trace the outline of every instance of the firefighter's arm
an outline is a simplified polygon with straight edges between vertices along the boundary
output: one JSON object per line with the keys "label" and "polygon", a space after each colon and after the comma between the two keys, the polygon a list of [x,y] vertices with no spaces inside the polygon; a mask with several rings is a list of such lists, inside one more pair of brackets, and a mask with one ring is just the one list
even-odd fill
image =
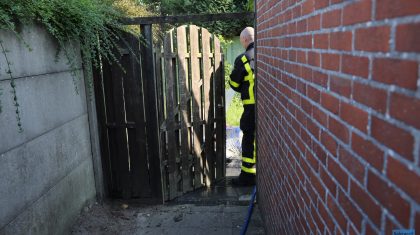
{"label": "firefighter's arm", "polygon": [[240,92],[241,90],[241,85],[244,79],[244,78],[247,74],[247,73],[244,66],[240,56],[235,60],[235,62],[234,67],[230,75],[229,86],[230,84],[231,88],[237,92]]}

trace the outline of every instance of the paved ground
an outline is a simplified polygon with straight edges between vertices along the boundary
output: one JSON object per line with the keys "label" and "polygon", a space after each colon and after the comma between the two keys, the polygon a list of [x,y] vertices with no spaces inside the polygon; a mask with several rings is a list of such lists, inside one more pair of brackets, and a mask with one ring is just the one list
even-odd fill
{"label": "paved ground", "polygon": [[[139,205],[132,201],[114,201],[86,208],[72,228],[71,233],[76,235],[83,234],[148,234],[155,235],[167,234],[184,235],[217,235],[239,235],[248,212],[248,207],[253,187],[232,187],[231,182],[232,178],[239,175],[241,162],[240,159],[240,136],[230,135],[227,141],[227,162],[226,172],[228,177],[211,188],[205,188],[185,195],[165,205],[151,206]],[[263,223],[256,203],[247,234],[250,235],[264,234]]]}
{"label": "paved ground", "polygon": [[[176,205],[137,207],[129,207],[125,209],[120,206],[108,204],[104,206],[96,205],[82,214],[71,230],[71,234],[157,234],[197,235],[201,234],[210,235],[214,234],[221,235],[228,235],[239,234],[248,210],[247,206],[220,205],[210,206],[193,205],[189,204],[181,205]],[[253,214],[251,222],[247,234],[264,234],[262,223],[257,207]]]}

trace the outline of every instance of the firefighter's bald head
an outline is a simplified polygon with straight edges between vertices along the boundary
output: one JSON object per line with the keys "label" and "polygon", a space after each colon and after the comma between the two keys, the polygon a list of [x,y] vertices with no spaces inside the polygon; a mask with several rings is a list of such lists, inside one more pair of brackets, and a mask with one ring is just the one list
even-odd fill
{"label": "firefighter's bald head", "polygon": [[240,36],[240,40],[242,45],[245,49],[249,46],[250,43],[254,42],[254,29],[251,27],[247,27],[241,32]]}

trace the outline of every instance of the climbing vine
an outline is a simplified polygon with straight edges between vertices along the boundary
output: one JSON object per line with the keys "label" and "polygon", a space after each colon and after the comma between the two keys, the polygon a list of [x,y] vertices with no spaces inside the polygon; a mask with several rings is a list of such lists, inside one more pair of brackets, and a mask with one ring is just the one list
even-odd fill
{"label": "climbing vine", "polygon": [[[1,51],[4,56],[6,63],[7,69],[6,67],[6,72],[8,75],[10,79],[10,85],[12,90],[13,100],[14,105],[16,109],[16,118],[19,131],[20,132],[22,132],[23,131],[21,121],[19,105],[17,97],[16,86],[15,80],[13,76],[12,77],[11,64],[7,56],[8,51],[4,48],[3,42],[0,39],[0,45]],[[0,105],[0,112],[1,110],[1,103]],[[1,96],[1,92],[0,94]]]}
{"label": "climbing vine", "polygon": [[[53,38],[58,42],[58,48],[56,56],[57,60],[60,53],[64,54],[71,72],[76,91],[78,93],[77,84],[77,79],[81,79],[80,67],[78,60],[78,56],[81,51],[82,60],[87,77],[89,88],[92,84],[91,62],[95,67],[99,67],[99,59],[118,63],[115,49],[118,41],[121,30],[127,29],[120,22],[121,17],[126,16],[123,10],[118,3],[122,0],[12,0],[0,0],[0,30],[12,31],[20,41],[30,50],[30,43],[25,42],[20,34],[21,26],[28,24],[38,24],[45,28]],[[5,69],[10,81],[11,90],[13,97],[13,101],[16,108],[16,117],[19,130],[22,131],[22,127],[18,100],[15,81],[8,56],[7,48],[4,47],[4,43],[0,41],[1,50],[6,62],[5,68],[0,68]],[[1,96],[4,90],[0,87],[0,114],[2,110]],[[72,43],[77,43],[80,47],[68,47]]]}

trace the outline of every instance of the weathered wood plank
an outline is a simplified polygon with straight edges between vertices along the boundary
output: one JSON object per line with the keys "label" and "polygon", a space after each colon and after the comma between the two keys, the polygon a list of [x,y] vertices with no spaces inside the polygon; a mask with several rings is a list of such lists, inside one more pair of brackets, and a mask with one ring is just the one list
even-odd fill
{"label": "weathered wood plank", "polygon": [[128,128],[128,140],[129,148],[131,189],[132,197],[141,197],[143,198],[152,196],[151,187],[149,179],[148,161],[146,147],[146,134],[144,112],[143,94],[141,79],[142,79],[141,74],[139,61],[135,58],[139,55],[139,41],[134,36],[127,34],[126,37],[126,41],[131,48],[134,55],[131,53],[128,54],[129,63],[124,78],[124,92],[126,107],[126,117],[127,123],[132,123],[135,128]]}
{"label": "weathered wood plank", "polygon": [[111,190],[110,192],[111,196],[117,196],[121,197],[122,188],[121,187],[119,177],[120,179],[118,168],[118,156],[119,156],[117,143],[116,140],[116,136],[117,130],[108,126],[109,123],[116,123],[115,112],[116,106],[115,108],[114,85],[114,70],[121,69],[113,64],[107,63],[109,62],[104,62],[103,71],[104,96],[105,95],[104,99],[106,106],[106,120],[104,124],[106,128],[108,138],[109,156],[106,156],[109,158],[111,173]]}
{"label": "weathered wood plank", "polygon": [[[176,124],[175,115],[175,110],[177,106],[177,99],[175,90],[176,88],[176,78],[174,72],[175,65],[173,59],[170,55],[174,51],[173,44],[173,29],[165,35],[164,43],[165,67],[165,75],[167,83],[167,117],[166,121],[169,128],[169,130],[173,130],[173,128]],[[177,145],[178,136],[176,136],[176,131],[168,131],[168,160],[169,182],[169,199],[172,199],[178,196],[178,174],[177,159],[179,156]]]}
{"label": "weathered wood plank", "polygon": [[159,127],[157,109],[157,99],[156,95],[157,89],[154,75],[153,52],[152,43],[153,45],[152,34],[152,25],[141,25],[140,29],[142,36],[145,40],[146,43],[141,43],[141,64],[144,86],[145,96],[144,94],[147,126],[148,157],[150,166],[150,177],[153,196],[162,199],[163,203],[163,191],[161,177],[162,176],[161,171],[159,147]]}
{"label": "weathered wood plank", "polygon": [[227,13],[205,14],[186,15],[172,16],[160,16],[142,17],[128,18],[122,19],[122,23],[126,25],[133,25],[150,24],[173,23],[177,23],[202,22],[223,21],[227,20],[244,19],[248,19],[253,20],[255,17],[255,13],[251,12],[242,12],[238,13]]}
{"label": "weathered wood plank", "polygon": [[203,71],[204,93],[204,120],[206,121],[205,130],[205,165],[206,185],[210,186],[214,180],[214,156],[213,133],[214,125],[213,121],[214,117],[213,110],[213,94],[214,90],[213,85],[213,74],[211,70],[210,47],[210,43],[211,35],[207,29],[202,28],[201,34],[202,36],[202,43],[203,65],[202,67]]}
{"label": "weathered wood plank", "polygon": [[188,124],[192,121],[190,119],[189,106],[190,96],[188,78],[188,66],[186,56],[187,50],[186,26],[181,26],[177,28],[177,48],[178,74],[178,78],[180,98],[180,114],[181,128],[180,132],[181,142],[181,156],[182,172],[182,176],[183,194],[192,190],[191,165],[189,158],[190,151],[189,132]]}
{"label": "weathered wood plank", "polygon": [[[127,134],[127,130],[125,127],[125,110],[124,93],[123,89],[124,85],[124,74],[120,67],[114,66],[112,73],[112,82],[114,103],[113,103],[115,110],[114,116],[115,118],[113,123],[108,123],[109,127],[115,130],[113,138],[116,144],[116,156],[117,164],[116,164],[118,180],[118,184],[121,188],[122,198],[127,199],[131,197],[131,190],[130,186],[128,149]],[[123,55],[119,59],[122,68],[128,68],[129,62],[128,55]]]}
{"label": "weathered wood plank", "polygon": [[[221,71],[220,77],[223,79],[221,79],[222,91],[222,101],[223,107],[220,111],[222,116],[222,130],[219,132],[222,133],[223,139],[223,141],[221,147],[223,150],[223,162],[224,160],[223,167],[223,177],[226,177],[226,89],[225,84],[226,86],[225,79],[225,59],[223,53],[222,56],[222,62],[220,66],[223,68]],[[220,48],[220,51],[223,52],[222,48]]]}
{"label": "weathered wood plank", "polygon": [[190,58],[191,68],[192,90],[192,102],[193,124],[193,137],[194,159],[194,188],[196,189],[201,187],[204,185],[203,174],[203,148],[202,148],[204,141],[203,135],[202,112],[201,89],[201,85],[202,83],[200,75],[200,59],[198,58],[199,50],[199,34],[198,27],[194,25],[189,25],[190,47]]}
{"label": "weathered wood plank", "polygon": [[168,191],[169,183],[167,179],[169,175],[167,168],[167,158],[168,154],[167,147],[167,131],[161,128],[166,120],[166,84],[163,78],[164,61],[163,52],[163,48],[160,44],[154,49],[155,53],[154,61],[155,65],[155,73],[157,85],[158,119],[159,126],[160,152],[160,157],[162,172],[163,199],[165,201],[169,200],[169,193]]}
{"label": "weathered wood plank", "polygon": [[109,68],[110,70],[110,65],[107,63],[103,63],[102,68],[103,73],[102,74],[99,68],[93,68],[93,79],[94,83],[96,107],[97,111],[98,129],[100,141],[101,154],[101,158],[103,170],[105,191],[107,195],[105,196],[111,196],[111,193],[113,186],[112,174],[110,158],[109,142],[108,133],[106,125],[107,119],[106,113],[106,109],[104,81],[105,77],[110,75]]}
{"label": "weathered wood plank", "polygon": [[222,53],[219,40],[216,36],[214,39],[214,75],[215,93],[215,106],[216,114],[215,112],[216,126],[216,177],[215,175],[216,181],[222,179],[225,175],[225,140],[226,138],[224,133],[226,128],[224,121],[225,117],[224,98],[224,65],[222,59]]}

